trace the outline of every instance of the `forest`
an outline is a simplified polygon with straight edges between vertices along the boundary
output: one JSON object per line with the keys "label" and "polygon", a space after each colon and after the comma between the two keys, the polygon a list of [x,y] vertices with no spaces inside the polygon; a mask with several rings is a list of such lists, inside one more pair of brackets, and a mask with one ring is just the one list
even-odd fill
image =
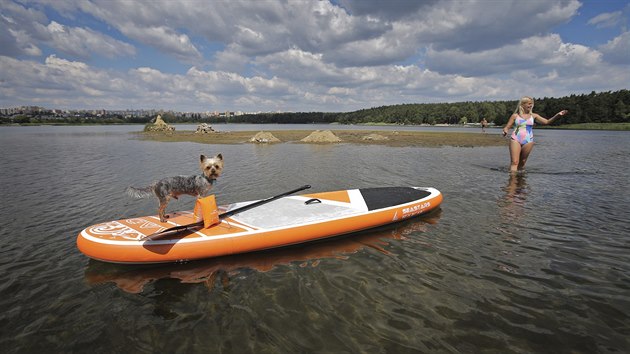
{"label": "forest", "polygon": [[[350,112],[300,112],[249,114],[236,116],[204,117],[199,114],[181,114],[174,112],[160,112],[166,123],[251,123],[258,124],[269,123],[282,124],[291,123],[295,124],[326,123],[355,124],[403,124],[408,125],[433,124],[455,124],[476,123],[485,118],[488,122],[503,126],[514,111],[518,101],[506,101],[461,102],[451,103],[412,103],[377,107]],[[567,109],[571,113],[555,122],[554,125],[585,123],[630,123],[630,90],[624,90],[576,95],[558,98],[535,98],[534,111],[544,117],[551,117],[560,110]],[[125,117],[121,115],[110,114],[98,117],[90,116],[52,117],[33,115],[17,115],[0,117],[0,124],[138,124],[147,123],[154,119],[156,115],[136,117]]]}
{"label": "forest", "polygon": [[[247,123],[325,123],[358,124],[373,123],[418,125],[423,124],[455,124],[476,123],[484,118],[489,122],[499,125],[504,125],[517,106],[518,101],[508,101],[408,104],[385,106],[343,113],[325,113],[319,112],[285,113],[246,115],[228,118],[225,120],[234,123],[240,122]],[[535,104],[534,111],[544,117],[549,117],[566,108],[571,113],[554,124],[599,123],[630,123],[630,90],[622,90],[614,92],[607,92],[576,95],[559,98],[535,98]]]}

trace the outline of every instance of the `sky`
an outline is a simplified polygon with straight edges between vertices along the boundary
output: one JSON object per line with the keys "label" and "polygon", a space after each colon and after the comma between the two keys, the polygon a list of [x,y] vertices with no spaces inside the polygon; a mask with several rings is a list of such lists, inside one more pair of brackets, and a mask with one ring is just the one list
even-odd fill
{"label": "sky", "polygon": [[248,112],[344,112],[395,104],[514,100],[526,95],[538,98],[630,89],[630,0],[321,0],[63,0],[0,0],[0,108],[30,105],[62,109],[160,109],[187,112],[239,111]]}

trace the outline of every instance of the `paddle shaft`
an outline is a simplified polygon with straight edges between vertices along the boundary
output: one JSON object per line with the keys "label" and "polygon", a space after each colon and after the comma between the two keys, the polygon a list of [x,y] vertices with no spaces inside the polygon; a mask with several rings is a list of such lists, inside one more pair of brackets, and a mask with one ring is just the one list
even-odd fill
{"label": "paddle shaft", "polygon": [[[265,199],[249,204],[245,206],[228,211],[219,215],[219,219],[222,220],[233,215],[246,211],[271,202],[273,201],[300,191],[311,188],[310,184],[302,186],[302,187]],[[204,220],[186,225],[181,225],[170,228],[160,232],[155,233],[145,237],[144,240],[155,240],[178,234],[182,232],[200,227],[204,225]]]}

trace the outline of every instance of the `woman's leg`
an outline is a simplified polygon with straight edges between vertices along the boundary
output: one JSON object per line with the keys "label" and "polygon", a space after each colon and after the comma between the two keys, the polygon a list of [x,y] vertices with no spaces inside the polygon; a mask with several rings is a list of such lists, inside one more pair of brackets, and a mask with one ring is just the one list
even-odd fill
{"label": "woman's leg", "polygon": [[519,171],[523,170],[527,161],[528,157],[532,150],[535,142],[531,142],[526,144],[521,147],[520,156],[520,162],[519,162],[517,167],[518,171]]}
{"label": "woman's leg", "polygon": [[521,147],[520,143],[514,140],[510,139],[510,144],[509,146],[511,163],[510,166],[510,172],[517,172],[518,170],[519,163],[521,154]]}

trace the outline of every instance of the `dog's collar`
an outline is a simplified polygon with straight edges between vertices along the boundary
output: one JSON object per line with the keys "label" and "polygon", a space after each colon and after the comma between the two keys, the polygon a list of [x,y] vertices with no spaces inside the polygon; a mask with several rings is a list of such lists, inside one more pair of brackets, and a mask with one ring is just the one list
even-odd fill
{"label": "dog's collar", "polygon": [[216,179],[214,178],[210,178],[203,174],[202,175],[203,179],[204,177],[212,186],[216,181]]}

